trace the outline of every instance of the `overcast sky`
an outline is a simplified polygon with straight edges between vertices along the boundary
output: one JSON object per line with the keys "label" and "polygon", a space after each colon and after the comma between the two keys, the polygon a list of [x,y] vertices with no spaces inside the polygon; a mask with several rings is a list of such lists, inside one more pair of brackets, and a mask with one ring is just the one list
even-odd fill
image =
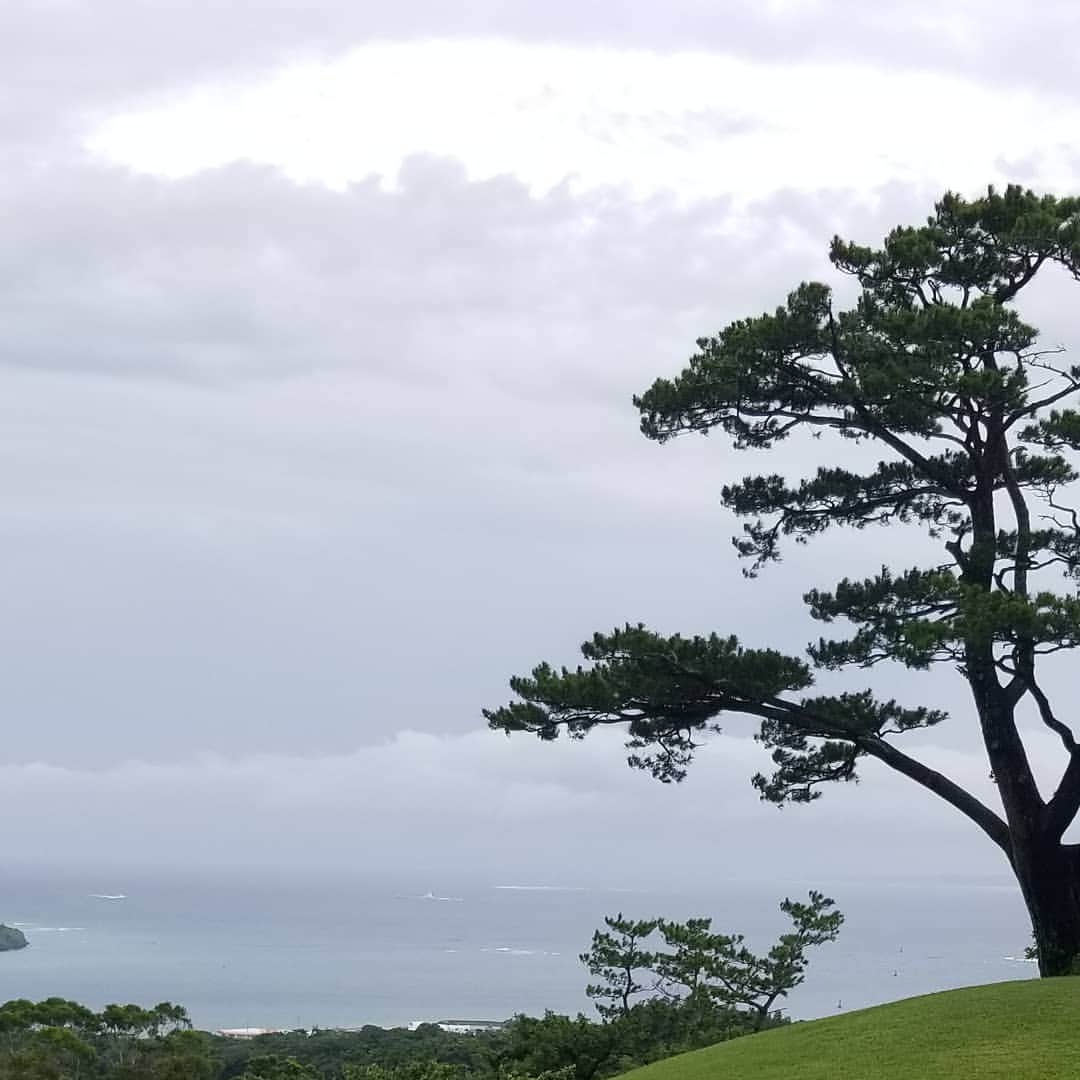
{"label": "overcast sky", "polygon": [[[662,631],[722,631],[796,650],[815,634],[798,598],[807,587],[911,556],[912,537],[830,536],[748,584],[728,544],[735,525],[717,506],[721,484],[766,463],[733,454],[719,438],[655,447],[639,436],[630,395],[683,364],[697,336],[777,304],[800,280],[829,274],[824,254],[833,232],[872,243],[894,224],[919,221],[947,187],[970,194],[1011,180],[1062,193],[1077,190],[1080,95],[1073,77],[1080,8],[1042,2],[1037,20],[1004,3],[872,5],[841,0],[442,3],[8,0],[0,8],[0,577],[4,731],[0,805],[9,857],[61,860],[119,857],[154,859],[168,834],[171,859],[218,866],[230,860],[332,862],[351,841],[374,869],[420,862],[561,879],[626,873],[611,845],[633,831],[649,861],[671,874],[997,871],[995,855],[971,826],[902,781],[877,776],[808,810],[762,807],[747,783],[761,756],[739,725],[707,752],[684,787],[672,791],[626,769],[617,739],[556,748],[486,733],[479,708],[506,700],[506,678],[543,658],[570,663],[591,631],[642,619]],[[924,754],[977,786],[988,786],[957,684],[884,674],[912,702],[955,704],[959,718]],[[1049,281],[1026,308],[1055,343],[1077,339],[1063,281]],[[513,828],[516,845],[478,850],[477,836]],[[798,475],[796,449],[779,466]]]}

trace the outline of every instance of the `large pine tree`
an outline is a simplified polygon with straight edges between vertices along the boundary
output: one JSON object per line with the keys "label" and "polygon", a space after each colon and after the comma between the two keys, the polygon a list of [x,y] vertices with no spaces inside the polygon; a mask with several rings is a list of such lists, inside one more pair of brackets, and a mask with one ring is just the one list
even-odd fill
{"label": "large pine tree", "polygon": [[[1036,329],[1021,320],[1014,302],[1039,273],[1056,264],[1080,281],[1080,199],[1039,196],[1014,186],[971,201],[948,193],[923,227],[894,229],[879,250],[834,239],[830,254],[833,267],[859,282],[859,301],[848,311],[835,310],[829,286],[803,283],[775,313],[735,322],[714,338],[704,338],[680,376],[659,380],[636,400],[644,435],[661,443],[685,432],[724,431],[735,449],[767,450],[800,429],[839,436],[837,463],[796,482],[777,474],[751,476],[723,488],[724,503],[748,521],[736,545],[753,575],[779,556],[784,540],[804,541],[835,526],[917,525],[941,545],[933,565],[894,569],[805,594],[813,618],[851,631],[810,645],[806,658],[741,645],[734,636],[667,637],[633,626],[595,636],[582,647],[587,664],[574,670],[543,665],[510,682],[517,700],[484,714],[495,729],[581,737],[598,725],[626,725],[633,764],[666,781],[681,779],[700,740],[724,715],[741,714],[760,723],[759,737],[772,751],[773,773],[752,778],[762,797],[775,803],[812,801],[826,782],[853,780],[861,758],[872,756],[943,799],[974,822],[1009,860],[1030,913],[1042,975],[1080,973],[1080,846],[1062,839],[1080,809],[1080,747],[1071,721],[1076,699],[1052,702],[1040,678],[1041,658],[1080,646],[1080,514],[1068,500],[1078,476],[1072,455],[1080,449],[1080,415],[1068,403],[1080,390],[1080,366],[1067,364],[1061,350],[1040,348]],[[947,720],[932,704],[906,708],[858,686],[837,696],[813,693],[814,669],[868,668],[889,660],[917,670],[949,664],[965,679],[1001,806],[991,806],[898,746],[904,734]],[[1062,745],[1062,764],[1056,790],[1040,792],[1016,721],[1022,708],[1031,708]],[[864,472],[843,467],[843,449],[857,443],[873,444],[880,459]]]}

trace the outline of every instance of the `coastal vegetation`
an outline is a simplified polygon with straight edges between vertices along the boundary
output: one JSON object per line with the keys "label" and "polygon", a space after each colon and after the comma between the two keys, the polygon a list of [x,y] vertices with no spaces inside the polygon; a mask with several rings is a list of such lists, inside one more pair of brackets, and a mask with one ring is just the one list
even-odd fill
{"label": "coastal vegetation", "polygon": [[0,1004],[0,1080],[89,1080],[93,1078],[154,1077],[197,1080],[209,1080],[216,1075],[207,1036],[193,1031],[185,1009],[166,1001],[150,1009],[132,1005],[109,1005],[98,1014],[75,1002],[55,997],[38,1002],[19,999]]}
{"label": "coastal vegetation", "polygon": [[358,1031],[300,1031],[236,1041],[189,1030],[181,1023],[149,1020],[154,1011],[121,1006],[107,1026],[103,1016],[56,998],[44,1003],[12,1002],[0,1007],[0,1080],[449,1080],[598,1080],[621,1073],[633,1080],[785,1080],[793,1075],[805,1080],[940,1080],[969,1076],[992,1080],[1065,1080],[1080,1075],[1080,1038],[1073,1020],[1080,1006],[1080,980],[1013,981],[918,997],[821,1020],[775,1025],[753,1035],[738,1026],[696,1026],[660,998],[637,1004],[626,1017],[605,1024],[569,1017],[515,1018],[500,1031],[458,1035],[427,1024],[415,1030],[366,1027]]}
{"label": "coastal vegetation", "polygon": [[29,943],[25,935],[20,929],[0,923],[0,951],[10,951],[22,949],[27,947]]}
{"label": "coastal vegetation", "polygon": [[[572,669],[543,663],[509,683],[517,698],[484,714],[495,730],[581,738],[598,727],[621,726],[628,734],[629,763],[668,783],[682,779],[702,742],[724,722],[747,717],[772,758],[772,772],[751,778],[761,798],[777,805],[814,802],[829,784],[855,781],[865,760],[874,759],[962,813],[1006,859],[1028,908],[1041,975],[1080,974],[1080,846],[1063,838],[1080,810],[1080,746],[1067,699],[1055,704],[1047,675],[1080,643],[1080,512],[1074,504],[1080,446],[1080,371],[1021,317],[1015,304],[1039,279],[1080,280],[1080,197],[1058,198],[1010,186],[972,200],[946,193],[922,226],[895,228],[876,249],[835,238],[828,253],[833,267],[857,289],[854,305],[842,310],[827,283],[802,283],[774,313],[736,320],[714,337],[702,337],[682,373],[658,380],[634,400],[645,436],[661,444],[686,433],[723,434],[734,451],[774,452],[791,439],[782,464],[803,460],[810,474],[793,480],[776,470],[738,478],[726,468],[723,504],[746,522],[733,544],[754,578],[779,559],[787,542],[809,543],[840,527],[921,531],[915,545],[892,543],[891,552],[926,552],[920,564],[893,566],[804,592],[810,617],[837,636],[820,636],[801,656],[741,643],[729,627],[706,636],[667,635],[636,624],[596,634],[581,647],[585,664]],[[880,699],[857,673],[842,692],[815,692],[815,674],[873,669],[883,664],[921,671],[948,668],[967,685],[966,721],[983,746],[994,795],[968,789],[903,747],[904,738],[950,720],[934,701]],[[1060,750],[1060,764],[1049,786],[1041,788],[1029,758],[1029,718]],[[905,806],[897,805],[894,828],[904,829]]]}
{"label": "coastal vegetation", "polygon": [[54,998],[42,1002],[12,1001],[0,1006],[0,1080],[150,1080],[155,1077],[182,1080],[514,1080],[601,1080],[645,1063],[749,1033],[753,1029],[744,1013],[702,1003],[653,1000],[637,1004],[626,1014],[605,1023],[549,1013],[542,1017],[515,1016],[499,1029],[473,1034],[450,1032],[430,1023],[413,1030],[367,1026],[355,1031],[305,1030],[238,1039],[191,1030],[183,1010],[166,1002],[150,1010],[131,1005],[110,1006],[98,1014],[76,1003]]}

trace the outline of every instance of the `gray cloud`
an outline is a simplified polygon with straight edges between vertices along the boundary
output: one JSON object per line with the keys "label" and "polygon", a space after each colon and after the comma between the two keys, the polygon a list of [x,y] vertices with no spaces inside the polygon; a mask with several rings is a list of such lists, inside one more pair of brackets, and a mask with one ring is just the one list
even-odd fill
{"label": "gray cloud", "polygon": [[[301,760],[262,754],[234,762],[218,758],[178,764],[130,764],[93,772],[46,766],[0,766],[0,811],[23,824],[5,843],[5,857],[14,864],[62,860],[71,869],[92,866],[100,877],[167,865],[239,870],[287,864],[293,874],[339,863],[342,851],[364,851],[355,873],[412,875],[419,868],[438,879],[459,880],[463,870],[489,882],[620,888],[709,888],[728,881],[775,880],[789,888],[828,881],[830,889],[856,877],[892,877],[900,864],[925,879],[941,873],[999,876],[1004,869],[990,845],[970,844],[975,828],[929,796],[908,798],[907,781],[869,767],[876,797],[848,786],[811,808],[779,811],[758,802],[745,779],[767,756],[749,739],[722,738],[705,750],[685,784],[668,788],[622,766],[618,740],[602,735],[578,745],[533,746],[530,740],[496,738],[482,732],[449,737],[403,731],[389,740],[345,755]],[[978,757],[938,749],[930,759],[979,791],[989,787]],[[123,837],[122,845],[105,851],[96,839],[103,836]],[[623,841],[631,836],[639,857],[628,861]],[[56,806],[80,807],[78,814],[56,815]],[[874,858],[886,837],[889,858]],[[893,807],[904,799],[903,828]]]}
{"label": "gray cloud", "polygon": [[[451,164],[416,160],[393,195],[364,184],[343,195],[294,186],[268,172],[239,167],[173,184],[73,166],[41,182],[8,178],[0,359],[8,369],[0,410],[10,454],[0,467],[7,496],[0,523],[8,539],[6,646],[13,661],[5,706],[17,718],[7,751],[16,758],[64,761],[260,748],[312,752],[343,748],[401,726],[464,729],[537,650],[566,649],[592,626],[649,616],[692,611],[711,557],[721,544],[707,492],[720,484],[699,456],[684,453],[685,478],[669,482],[674,453],[661,456],[637,436],[629,396],[681,354],[705,321],[745,308],[786,262],[811,267],[821,256],[763,244],[773,211],[738,241],[710,237],[727,212],[724,202],[680,210],[661,201],[637,207],[604,193],[577,201],[562,192],[535,201],[513,180],[470,185]],[[692,621],[709,625],[712,597]]]}
{"label": "gray cloud", "polygon": [[[809,448],[793,444],[768,463],[692,439],[659,449],[639,437],[629,395],[681,365],[697,335],[774,304],[800,279],[825,272],[824,243],[834,230],[869,239],[927,206],[929,193],[886,188],[870,203],[847,192],[783,192],[753,207],[734,230],[726,200],[681,207],[663,198],[635,204],[612,192],[533,198],[512,178],[470,184],[453,162],[419,158],[407,163],[395,193],[364,183],[340,194],[292,184],[270,171],[240,165],[172,184],[73,162],[41,178],[31,169],[6,175],[6,243],[0,256],[0,415],[8,454],[0,460],[6,557],[0,572],[9,617],[0,630],[10,669],[4,690],[9,760],[78,764],[260,751],[317,755],[344,751],[396,730],[468,731],[479,723],[479,707],[504,700],[506,676],[542,658],[572,662],[576,643],[593,630],[641,618],[666,630],[723,631],[797,650],[816,633],[797,600],[806,586],[908,557],[910,538],[838,536],[799,552],[760,582],[745,583],[726,540],[737,528],[715,505],[722,482],[759,467],[805,470]],[[933,682],[935,699],[965,709],[958,682]],[[909,697],[907,680],[885,674],[881,685]]]}

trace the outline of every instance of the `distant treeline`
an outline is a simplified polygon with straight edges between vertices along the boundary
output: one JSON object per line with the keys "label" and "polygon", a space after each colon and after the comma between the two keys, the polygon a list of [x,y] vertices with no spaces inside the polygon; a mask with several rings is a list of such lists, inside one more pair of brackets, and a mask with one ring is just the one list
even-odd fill
{"label": "distant treeline", "polygon": [[753,1024],[745,1015],[701,1002],[646,1000],[632,1007],[628,1013],[605,1023],[550,1013],[541,1018],[518,1016],[498,1030],[473,1034],[450,1033],[432,1024],[415,1029],[366,1027],[356,1031],[319,1030],[266,1035],[241,1041],[192,1030],[184,1010],[167,1002],[148,1010],[133,1005],[111,1006],[99,1013],[56,997],[43,1002],[13,1001],[0,1005],[0,1080],[325,1080],[600,1080],[635,1066],[748,1032]]}

